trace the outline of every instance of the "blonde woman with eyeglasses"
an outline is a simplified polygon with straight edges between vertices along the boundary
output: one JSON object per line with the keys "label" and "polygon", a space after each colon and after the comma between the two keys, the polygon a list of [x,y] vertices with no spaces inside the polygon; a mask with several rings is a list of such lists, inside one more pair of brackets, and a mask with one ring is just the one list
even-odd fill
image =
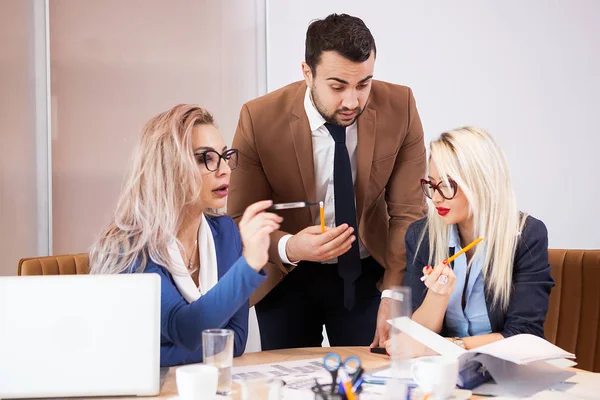
{"label": "blonde woman with eyeglasses", "polygon": [[92,274],[143,273],[157,273],[161,279],[161,367],[202,361],[202,330],[209,328],[227,328],[234,331],[234,356],[244,353],[247,337],[250,294],[267,278],[262,268],[267,263],[270,233],[280,228],[281,217],[264,211],[272,201],[257,202],[247,208],[238,227],[229,216],[218,215],[213,211],[225,207],[231,172],[237,165],[237,149],[227,149],[210,112],[195,105],[178,105],[150,120],[144,128],[112,220],[90,251],[90,266]]}
{"label": "blonde woman with eyeglasses", "polygon": [[[474,127],[464,127],[444,133],[430,144],[429,174],[420,184],[429,201],[429,216],[412,224],[406,234],[407,262],[405,284],[412,289],[413,320],[467,349],[473,348],[518,334],[531,334],[542,337],[551,288],[554,284],[548,259],[548,235],[544,223],[519,211],[509,175],[509,170],[502,151],[488,132]],[[484,240],[446,266],[444,261],[481,236]]]}

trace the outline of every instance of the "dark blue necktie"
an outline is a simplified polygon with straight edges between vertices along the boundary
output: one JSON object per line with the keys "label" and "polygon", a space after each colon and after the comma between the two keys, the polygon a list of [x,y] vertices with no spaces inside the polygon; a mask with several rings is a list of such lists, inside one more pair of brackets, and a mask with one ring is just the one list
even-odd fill
{"label": "dark blue necktie", "polygon": [[354,228],[354,234],[357,239],[353,242],[350,250],[344,254],[338,257],[338,274],[343,279],[344,285],[344,306],[349,310],[353,308],[355,301],[355,282],[361,273],[361,265],[358,242],[358,232],[354,188],[352,177],[352,172],[349,154],[346,145],[346,128],[326,122],[325,126],[329,131],[335,142],[334,169],[334,175],[335,221],[337,227],[344,223]]}

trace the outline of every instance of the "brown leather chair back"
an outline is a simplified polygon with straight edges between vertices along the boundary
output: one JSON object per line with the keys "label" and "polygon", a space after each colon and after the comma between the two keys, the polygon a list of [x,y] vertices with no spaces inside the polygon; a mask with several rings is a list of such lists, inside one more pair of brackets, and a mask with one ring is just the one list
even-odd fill
{"label": "brown leather chair back", "polygon": [[568,250],[550,249],[549,254],[549,262],[552,267],[552,273],[556,286],[552,289],[545,327],[545,338],[559,347],[576,355],[577,368],[600,373],[600,250]]}
{"label": "brown leather chair back", "polygon": [[17,275],[21,276],[32,275],[60,275],[87,274],[89,271],[89,261],[87,253],[79,253],[81,254],[63,255],[28,258],[24,258],[19,261]]}

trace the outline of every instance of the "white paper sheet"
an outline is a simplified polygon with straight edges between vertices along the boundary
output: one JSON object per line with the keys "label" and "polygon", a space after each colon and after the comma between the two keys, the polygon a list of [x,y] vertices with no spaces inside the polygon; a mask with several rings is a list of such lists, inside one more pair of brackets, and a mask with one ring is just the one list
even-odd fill
{"label": "white paper sheet", "polygon": [[540,338],[532,335],[518,335],[467,351],[459,347],[407,317],[400,317],[387,321],[405,334],[444,356],[456,357],[459,361],[459,369],[470,360],[474,359],[482,363],[497,383],[493,388],[498,393],[488,393],[496,395],[505,395],[525,397],[531,396],[565,380],[575,374],[554,364],[566,364],[566,361],[557,361],[558,358],[574,358],[575,356]]}
{"label": "white paper sheet", "polygon": [[454,357],[458,357],[467,352],[464,349],[447,340],[436,333],[426,328],[407,317],[399,317],[392,320],[388,320],[389,323],[409,336],[442,355]]}
{"label": "white paper sheet", "polygon": [[575,358],[574,354],[567,352],[539,337],[528,334],[520,334],[506,339],[494,342],[488,344],[469,351],[466,353],[474,353],[485,354],[514,363],[523,365],[533,362],[561,358]]}
{"label": "white paper sheet", "polygon": [[542,361],[523,365],[516,364],[484,354],[480,354],[473,358],[482,363],[486,368],[494,379],[501,390],[503,395],[508,395],[520,397],[528,397],[545,390],[576,374],[572,371],[560,369]]}
{"label": "white paper sheet", "polygon": [[551,387],[550,389],[542,391],[530,397],[504,397],[507,395],[501,390],[499,385],[487,383],[482,385],[473,391],[474,394],[489,396],[498,396],[493,400],[511,400],[520,399],[549,400],[595,400],[599,398],[598,392],[600,387],[600,374],[596,373],[579,372],[566,380]]}
{"label": "white paper sheet", "polygon": [[374,383],[383,384],[389,381],[392,377],[396,380],[406,384],[417,384],[413,379],[410,370],[410,366],[419,358],[411,360],[406,360],[407,364],[406,368],[398,368],[394,371],[391,366],[389,366],[366,372],[363,376],[365,381],[369,383]]}
{"label": "white paper sheet", "polygon": [[546,360],[546,362],[556,367],[564,369],[573,367],[577,365],[577,362],[568,359],[562,358],[557,358],[559,359]]}
{"label": "white paper sheet", "polygon": [[600,396],[600,373],[579,372],[565,381],[553,386],[550,390],[544,393],[550,392],[557,393],[564,395],[574,396],[579,399],[598,399]]}
{"label": "white paper sheet", "polygon": [[310,378],[328,377],[331,381],[331,376],[323,367],[323,358],[316,358],[303,360],[275,363],[261,364],[237,367],[232,367],[232,380],[259,379],[278,378],[284,380],[288,377],[303,378],[301,377]]}
{"label": "white paper sheet", "polygon": [[465,354],[487,354],[491,356],[518,364],[526,364],[537,361],[564,358],[575,358],[574,354],[567,352],[539,337],[527,334],[516,335],[506,339],[498,341],[467,351],[449,341],[407,317],[400,317],[387,321],[392,325],[404,333],[442,355],[460,358],[462,362],[466,361],[463,358]]}

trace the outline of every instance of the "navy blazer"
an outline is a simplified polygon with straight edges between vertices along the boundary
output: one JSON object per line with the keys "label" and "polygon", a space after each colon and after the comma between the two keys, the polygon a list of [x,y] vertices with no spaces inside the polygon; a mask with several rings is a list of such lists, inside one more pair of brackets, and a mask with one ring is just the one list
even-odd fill
{"label": "navy blazer", "polygon": [[161,338],[160,361],[161,367],[202,362],[202,330],[212,328],[226,328],[234,331],[234,356],[240,356],[244,352],[247,340],[249,308],[249,297],[266,278],[266,274],[261,270],[260,274],[249,266],[242,254],[242,244],[238,228],[229,216],[206,217],[213,235],[216,250],[218,269],[218,281],[215,286],[193,303],[188,303],[179,292],[170,274],[165,267],[149,259],[144,273],[158,273],[161,279]]}
{"label": "navy blazer", "polygon": [[[512,285],[509,306],[506,312],[493,304],[493,298],[486,283],[485,288],[486,304],[493,333],[500,333],[506,338],[514,335],[529,333],[544,338],[544,324],[548,308],[550,292],[554,285],[554,281],[550,274],[551,268],[548,262],[548,237],[547,230],[543,222],[532,217],[528,216],[518,242],[514,260]],[[413,312],[420,306],[425,297],[427,288],[420,279],[423,267],[428,265],[429,255],[429,238],[426,232],[415,259],[415,253],[421,233],[426,227],[426,217],[410,225],[405,236],[405,240],[407,255],[407,262],[405,278],[405,284],[411,288]],[[446,324],[444,323],[441,334],[446,336]],[[453,247],[449,251],[453,253]]]}

